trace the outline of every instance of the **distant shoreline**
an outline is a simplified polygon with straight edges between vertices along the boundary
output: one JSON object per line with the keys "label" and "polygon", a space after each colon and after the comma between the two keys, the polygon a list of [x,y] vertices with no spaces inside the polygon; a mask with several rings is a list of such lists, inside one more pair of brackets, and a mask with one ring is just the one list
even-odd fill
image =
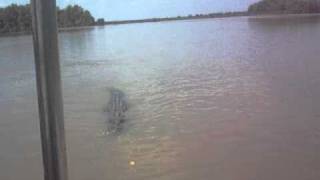
{"label": "distant shoreline", "polygon": [[[198,16],[191,16],[193,17],[187,16],[178,17],[162,18],[156,18],[148,19],[134,20],[112,21],[108,21],[103,24],[98,25],[86,26],[73,27],[59,28],[58,31],[61,32],[75,31],[80,30],[89,29],[101,26],[121,25],[128,24],[137,24],[146,23],[165,22],[174,21],[191,20],[212,19],[222,18],[241,17],[246,17],[263,18],[284,17],[294,17],[299,16],[297,17],[310,16],[320,16],[320,13],[289,14],[281,13],[272,13],[254,14],[246,12],[235,12],[237,13],[222,14],[215,16],[206,15]],[[31,32],[14,32],[12,33],[8,33],[0,34],[0,37],[10,37],[15,36],[30,35],[33,33]]]}
{"label": "distant shoreline", "polygon": [[170,21],[189,20],[201,19],[218,18],[236,17],[243,16],[249,16],[249,13],[245,11],[243,12],[231,12],[221,13],[203,14],[196,15],[182,16],[175,17],[159,18],[140,19],[134,20],[127,20],[111,21],[107,21],[103,24],[101,25],[115,25],[124,24],[143,23],[148,23],[157,22]]}
{"label": "distant shoreline", "polygon": [[278,18],[295,17],[305,17],[316,16],[320,16],[320,13],[298,13],[294,14],[294,13],[289,14],[279,13],[266,13],[262,14],[252,15],[250,17],[262,19],[267,18]]}
{"label": "distant shoreline", "polygon": [[[215,13],[202,15],[202,14],[197,15],[181,16],[176,17],[160,18],[141,19],[135,20],[129,20],[111,21],[107,21],[102,24],[97,24],[90,26],[67,27],[63,28],[59,28],[59,32],[63,32],[70,31],[86,29],[96,27],[108,25],[117,25],[128,24],[147,23],[162,22],[169,21],[190,20],[204,19],[215,18],[224,18],[233,17],[248,16],[248,12],[228,12],[226,13]],[[12,36],[29,35],[33,33],[31,32],[13,32],[9,33],[0,33],[0,37],[8,37]]]}
{"label": "distant shoreline", "polygon": [[[106,21],[104,25],[113,25],[130,24],[147,23],[162,22],[171,21],[190,20],[211,19],[223,18],[242,17],[251,17],[262,18],[279,17],[283,17],[300,16],[298,17],[307,16],[319,16],[320,14],[320,13],[295,13],[290,14],[286,13],[262,13],[256,14],[258,13],[241,12],[238,12],[234,13],[229,13],[221,14],[214,16],[207,15],[197,16],[188,17],[188,16],[179,17],[161,18],[145,19],[137,20],[133,20],[113,21]],[[102,26],[104,26],[103,25],[99,25]]]}

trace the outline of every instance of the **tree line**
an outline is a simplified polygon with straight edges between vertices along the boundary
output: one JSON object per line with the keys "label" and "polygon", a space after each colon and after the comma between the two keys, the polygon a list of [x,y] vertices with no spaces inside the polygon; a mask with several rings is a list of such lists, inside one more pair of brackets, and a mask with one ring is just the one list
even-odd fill
{"label": "tree line", "polygon": [[[192,19],[221,17],[240,16],[259,14],[263,14],[265,13],[270,14],[279,13],[283,14],[294,13],[320,13],[320,0],[262,0],[249,6],[248,11],[244,12],[230,12],[222,13],[200,14],[185,16],[172,17],[164,18],[157,18],[136,20],[120,21],[113,21],[105,22],[104,19],[98,19],[96,23],[94,18],[89,11],[84,9],[78,5],[70,5],[62,9],[57,6],[57,18],[59,27],[71,27],[88,26],[95,25],[114,24],[131,23],[152,22],[174,20]],[[0,34],[14,33],[21,32],[31,32],[32,28],[31,8],[29,4],[23,5],[12,4],[4,8],[0,8]]]}
{"label": "tree line", "polygon": [[[32,28],[32,23],[31,8],[29,4],[23,5],[12,4],[4,8],[0,8],[0,34],[10,33],[23,32],[31,32]],[[89,11],[84,9],[78,5],[70,5],[65,8],[61,9],[57,6],[57,19],[59,27],[68,27],[89,26],[95,24],[95,20]]]}
{"label": "tree line", "polygon": [[152,22],[171,21],[181,20],[196,19],[213,18],[232,17],[239,16],[243,16],[247,15],[247,12],[226,12],[224,13],[219,13],[201,14],[196,14],[194,15],[190,14],[187,16],[166,17],[160,18],[150,18],[146,19],[128,20],[124,20],[110,21],[104,22],[104,20],[102,19],[100,19],[100,24],[107,25],[125,24],[134,23],[143,23]]}
{"label": "tree line", "polygon": [[257,14],[262,13],[277,13],[286,14],[291,13],[295,14],[304,13],[320,13],[320,0],[263,0],[261,1],[253,4],[249,7],[248,12]]}

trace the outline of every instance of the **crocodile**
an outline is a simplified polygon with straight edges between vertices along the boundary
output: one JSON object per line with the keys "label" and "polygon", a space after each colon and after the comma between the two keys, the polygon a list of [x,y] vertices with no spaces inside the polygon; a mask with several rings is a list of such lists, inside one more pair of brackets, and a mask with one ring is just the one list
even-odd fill
{"label": "crocodile", "polygon": [[111,89],[110,92],[110,99],[107,106],[108,120],[108,132],[111,133],[120,132],[122,128],[123,123],[126,121],[126,111],[128,110],[128,106],[127,101],[125,95],[121,90],[117,89]]}

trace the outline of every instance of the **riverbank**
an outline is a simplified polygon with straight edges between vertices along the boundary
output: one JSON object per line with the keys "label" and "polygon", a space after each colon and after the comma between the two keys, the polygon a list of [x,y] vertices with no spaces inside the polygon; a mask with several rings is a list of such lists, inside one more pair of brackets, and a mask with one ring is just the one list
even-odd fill
{"label": "riverbank", "polygon": [[[78,31],[86,29],[90,29],[95,27],[113,25],[131,24],[146,23],[162,22],[171,21],[193,20],[208,19],[221,18],[242,17],[264,18],[272,18],[293,17],[297,17],[320,16],[320,13],[310,13],[300,14],[302,13],[294,14],[274,13],[270,13],[256,14],[244,12],[234,12],[232,13],[218,13],[213,15],[208,14],[208,15],[183,16],[179,17],[163,18],[158,18],[146,19],[136,20],[114,21],[108,21],[101,25],[84,26],[76,27],[59,28],[58,32]],[[0,34],[0,37],[21,36],[22,35],[30,35],[33,33],[31,32],[14,32],[12,33],[8,33]]]}
{"label": "riverbank", "polygon": [[117,25],[126,24],[147,23],[160,22],[171,21],[189,20],[206,19],[222,18],[243,17],[248,17],[261,18],[265,18],[280,17],[278,18],[285,17],[291,17],[316,16],[320,16],[320,13],[294,13],[290,14],[286,13],[259,13],[239,12],[234,12],[232,13],[218,13],[214,15],[213,16],[209,14],[210,15],[189,16],[176,17],[168,18],[158,18],[148,19],[136,20],[116,21],[111,21],[105,22],[104,26],[105,25]]}
{"label": "riverbank", "polygon": [[300,14],[302,13],[298,14],[292,14],[276,13],[263,13],[265,14],[261,14],[251,15],[252,18],[260,19],[269,18],[286,18],[291,17],[289,18],[300,17],[305,17],[320,16],[320,13],[308,13]]}
{"label": "riverbank", "polygon": [[183,16],[172,17],[160,18],[140,19],[136,20],[132,20],[114,21],[108,21],[103,24],[105,25],[115,25],[124,24],[143,23],[158,22],[169,21],[188,20],[200,19],[217,18],[237,17],[242,16],[247,16],[249,15],[248,12],[227,12],[225,13],[220,13],[202,14],[193,15]]}
{"label": "riverbank", "polygon": [[236,12],[234,13],[219,13],[213,16],[212,15],[208,15],[190,16],[177,17],[169,18],[158,18],[148,19],[136,20],[116,21],[108,21],[103,25],[116,25],[127,24],[148,23],[160,22],[171,21],[192,20],[209,19],[222,18],[243,17],[265,18],[270,18],[277,17],[281,18],[282,17],[302,17],[307,16],[305,17],[312,16],[320,16],[320,13],[298,13],[294,14],[276,13],[262,13],[258,14],[256,13],[240,12]]}
{"label": "riverbank", "polygon": [[[112,25],[130,24],[143,23],[149,23],[160,22],[169,21],[190,20],[204,19],[215,18],[224,18],[233,17],[246,16],[250,15],[246,12],[229,12],[225,13],[221,13],[201,14],[193,15],[163,18],[140,19],[136,20],[132,20],[114,21],[107,21],[102,24],[97,24],[90,26],[69,27],[65,28],[59,28],[59,32],[74,31],[92,28],[97,26]],[[26,31],[24,32],[17,32],[5,33],[1,34],[0,32],[0,37],[16,36],[23,35],[29,35],[33,33],[30,31]]]}

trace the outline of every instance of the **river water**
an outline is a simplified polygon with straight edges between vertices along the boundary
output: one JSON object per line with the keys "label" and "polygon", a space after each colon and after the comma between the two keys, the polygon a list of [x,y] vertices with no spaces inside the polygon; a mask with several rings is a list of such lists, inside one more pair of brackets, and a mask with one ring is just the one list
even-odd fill
{"label": "river water", "polygon": [[[320,180],[320,16],[291,16],[279,17],[249,18],[245,17],[109,26],[60,33],[59,38],[63,87],[69,175],[71,180],[150,180],[207,180],[211,179],[226,180]],[[43,175],[42,167],[33,58],[32,36],[0,37],[0,180],[41,180]],[[120,88],[127,96],[129,108],[123,131],[118,135],[106,135],[107,124],[105,109],[109,98],[109,88]]]}

